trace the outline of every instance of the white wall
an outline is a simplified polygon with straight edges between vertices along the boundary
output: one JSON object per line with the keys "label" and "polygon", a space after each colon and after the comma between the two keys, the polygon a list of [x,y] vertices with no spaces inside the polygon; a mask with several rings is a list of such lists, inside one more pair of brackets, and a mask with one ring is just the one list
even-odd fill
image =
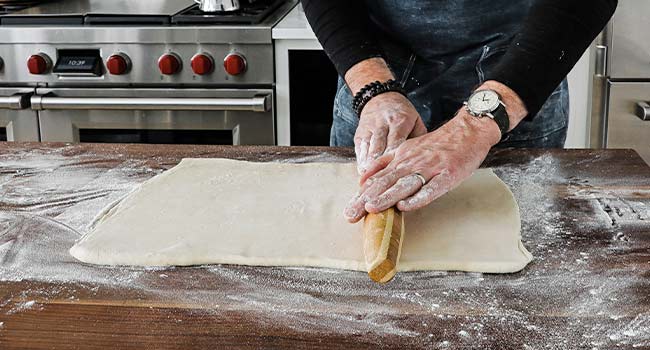
{"label": "white wall", "polygon": [[590,75],[589,62],[591,53],[588,49],[568,75],[569,83],[570,105],[570,118],[567,139],[565,145],[566,148],[587,148],[589,144],[589,107],[591,90],[589,85],[591,80]]}

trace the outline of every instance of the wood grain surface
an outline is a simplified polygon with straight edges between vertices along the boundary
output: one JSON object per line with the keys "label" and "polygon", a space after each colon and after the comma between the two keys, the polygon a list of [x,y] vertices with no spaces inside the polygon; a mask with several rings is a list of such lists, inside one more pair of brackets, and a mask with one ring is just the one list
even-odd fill
{"label": "wood grain surface", "polygon": [[66,252],[100,208],[126,193],[139,183],[177,164],[183,157],[219,157],[260,161],[352,161],[351,149],[264,147],[0,143],[0,349],[380,349],[650,349],[650,168],[632,150],[493,150],[485,163],[510,186],[521,208],[523,242],[536,259],[521,273],[502,275],[453,272],[402,272],[386,285],[375,284],[362,272],[307,268],[252,267],[224,265],[161,269],[89,266],[75,262]]}

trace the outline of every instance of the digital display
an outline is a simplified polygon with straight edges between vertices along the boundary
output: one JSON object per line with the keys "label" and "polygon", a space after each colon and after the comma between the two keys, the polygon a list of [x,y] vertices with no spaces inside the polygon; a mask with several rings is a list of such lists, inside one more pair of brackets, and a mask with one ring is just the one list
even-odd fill
{"label": "digital display", "polygon": [[95,66],[96,66],[98,57],[62,57],[57,65],[58,69],[71,70],[88,71],[92,71]]}
{"label": "digital display", "polygon": [[58,55],[58,59],[52,72],[61,75],[100,76],[102,74],[101,63],[102,61],[98,50],[59,50]]}

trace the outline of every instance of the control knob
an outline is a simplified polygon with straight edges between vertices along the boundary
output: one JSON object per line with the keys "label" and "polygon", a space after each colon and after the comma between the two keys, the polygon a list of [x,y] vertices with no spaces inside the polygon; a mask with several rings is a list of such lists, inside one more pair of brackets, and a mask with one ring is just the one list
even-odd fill
{"label": "control knob", "polygon": [[238,75],[243,73],[246,71],[247,65],[246,61],[243,55],[234,52],[227,55],[224,59],[224,70],[230,75]]}
{"label": "control knob", "polygon": [[126,73],[130,68],[130,61],[127,55],[121,53],[117,53],[112,55],[107,59],[106,63],[106,67],[109,73],[113,75],[121,75]]}
{"label": "control knob", "polygon": [[205,75],[211,73],[213,70],[214,65],[213,60],[211,56],[205,53],[201,53],[195,55],[191,60],[191,67],[194,73],[198,75]]}
{"label": "control knob", "polygon": [[30,73],[38,75],[46,73],[51,67],[52,63],[51,59],[47,55],[43,53],[32,55],[28,58],[27,65],[28,69]]}
{"label": "control knob", "polygon": [[172,53],[168,53],[161,56],[158,61],[158,66],[161,73],[165,75],[172,75],[180,71],[181,67],[181,60],[176,54]]}

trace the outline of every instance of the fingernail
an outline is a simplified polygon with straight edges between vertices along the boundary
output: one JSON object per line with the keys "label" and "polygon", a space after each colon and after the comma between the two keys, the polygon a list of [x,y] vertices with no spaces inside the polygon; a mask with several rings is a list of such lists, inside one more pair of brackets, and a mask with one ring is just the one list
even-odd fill
{"label": "fingernail", "polygon": [[353,218],[357,216],[357,210],[353,208],[349,207],[347,207],[344,211],[344,216],[347,218]]}

